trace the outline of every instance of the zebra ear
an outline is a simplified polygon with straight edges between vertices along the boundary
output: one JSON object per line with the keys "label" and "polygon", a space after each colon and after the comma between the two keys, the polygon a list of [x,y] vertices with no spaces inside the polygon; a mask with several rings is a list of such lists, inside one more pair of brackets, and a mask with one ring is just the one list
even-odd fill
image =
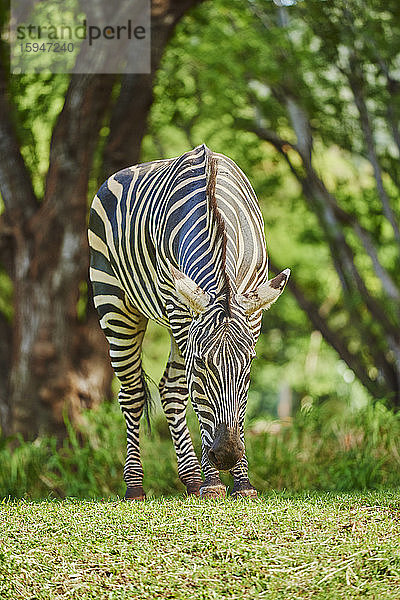
{"label": "zebra ear", "polygon": [[203,312],[210,302],[210,297],[208,293],[203,291],[198,285],[187,276],[177,269],[169,262],[169,267],[175,286],[176,291],[179,299],[195,312],[199,314]]}
{"label": "zebra ear", "polygon": [[286,269],[279,274],[279,275],[260,286],[255,290],[241,295],[237,295],[236,299],[238,303],[245,311],[247,315],[251,315],[256,311],[262,309],[268,309],[276,301],[283,291],[290,275],[290,269]]}

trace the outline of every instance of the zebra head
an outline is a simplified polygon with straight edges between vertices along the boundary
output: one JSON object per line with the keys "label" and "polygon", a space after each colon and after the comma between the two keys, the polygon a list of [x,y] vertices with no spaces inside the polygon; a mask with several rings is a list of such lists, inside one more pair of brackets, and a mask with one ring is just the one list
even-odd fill
{"label": "zebra head", "polygon": [[223,292],[213,298],[188,277],[171,266],[171,271],[179,299],[189,307],[193,315],[189,331],[185,357],[186,375],[190,396],[200,424],[203,450],[211,464],[219,470],[228,470],[233,468],[244,455],[244,441],[243,426],[249,388],[251,363],[255,355],[256,334],[251,326],[251,316],[257,311],[269,308],[278,298],[283,291],[291,271],[287,269],[276,277],[253,291],[239,295]]}

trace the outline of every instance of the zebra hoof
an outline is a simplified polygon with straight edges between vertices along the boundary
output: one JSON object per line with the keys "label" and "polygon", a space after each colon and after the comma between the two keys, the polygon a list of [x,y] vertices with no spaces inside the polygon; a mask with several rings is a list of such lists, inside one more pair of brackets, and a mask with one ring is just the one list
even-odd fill
{"label": "zebra hoof", "polygon": [[210,498],[214,499],[218,498],[222,498],[226,496],[226,488],[224,485],[220,484],[221,485],[210,485],[202,486],[200,489],[200,497],[203,498]]}
{"label": "zebra hoof", "polygon": [[132,487],[127,487],[126,493],[125,496],[125,500],[138,501],[143,501],[147,498],[145,494],[142,486],[134,486]]}
{"label": "zebra hoof", "polygon": [[245,489],[234,491],[232,492],[231,497],[231,498],[235,499],[244,498],[253,499],[257,499],[258,495],[257,490],[253,488],[247,488],[249,489]]}
{"label": "zebra hoof", "polygon": [[202,483],[202,481],[194,481],[187,484],[186,485],[187,495],[190,496],[200,496],[200,490]]}

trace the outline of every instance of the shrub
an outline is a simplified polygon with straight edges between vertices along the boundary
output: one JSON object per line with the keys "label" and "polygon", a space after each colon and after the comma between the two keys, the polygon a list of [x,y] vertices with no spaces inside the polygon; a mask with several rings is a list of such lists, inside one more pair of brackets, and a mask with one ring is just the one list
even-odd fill
{"label": "shrub", "polygon": [[[308,489],[342,491],[354,489],[375,489],[400,485],[400,416],[391,412],[381,404],[369,405],[359,411],[345,405],[334,411],[327,401],[320,407],[307,412],[299,412],[294,419],[284,422],[259,420],[250,422],[247,427],[247,449],[252,483],[262,492],[271,489],[297,491]],[[25,497],[36,499],[52,496],[61,497],[95,498],[124,495],[123,468],[125,456],[125,426],[117,404],[104,403],[98,410],[85,412],[78,431],[67,422],[68,435],[60,447],[55,438],[40,438],[33,442],[25,442],[20,437],[0,439],[0,497]],[[175,454],[164,415],[159,412],[153,416],[151,436],[142,426],[141,439],[141,452],[145,475],[144,485],[149,495],[173,495],[184,491],[178,479]],[[193,411],[189,411],[188,420],[198,454],[200,450],[198,426]],[[229,484],[231,478],[226,474],[224,481]]]}

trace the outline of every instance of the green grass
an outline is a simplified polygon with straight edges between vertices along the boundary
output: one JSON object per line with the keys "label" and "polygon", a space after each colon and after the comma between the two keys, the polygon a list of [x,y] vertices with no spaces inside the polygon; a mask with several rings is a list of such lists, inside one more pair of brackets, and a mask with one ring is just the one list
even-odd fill
{"label": "green grass", "polygon": [[[122,475],[125,452],[125,434],[123,420],[116,403],[86,414],[78,431],[69,426],[69,435],[60,447],[54,439],[39,439],[34,442],[0,438],[0,499],[0,600],[119,599],[141,598],[204,600],[224,598],[311,599],[400,599],[400,492],[393,489],[400,489],[400,417],[379,404],[358,410],[325,404],[286,423],[250,422],[247,427],[247,443],[251,480],[263,494],[255,503],[242,500],[203,501],[182,496],[183,488],[178,479],[174,452],[164,417],[157,412],[152,419],[152,436],[142,432],[142,460],[145,472],[144,485],[150,499],[144,504],[125,503],[115,498],[124,494]],[[188,416],[198,452],[200,443],[193,413]],[[320,493],[300,490],[332,490]]]}
{"label": "green grass", "polygon": [[0,504],[0,600],[108,599],[115,600],[133,598],[188,599],[248,598],[289,599],[398,599],[400,595],[400,493],[387,491],[358,494],[312,494],[300,495],[270,494],[252,502],[241,500],[204,501],[182,497],[150,500],[139,504],[116,501],[99,502],[73,500],[39,502],[11,501]]}

